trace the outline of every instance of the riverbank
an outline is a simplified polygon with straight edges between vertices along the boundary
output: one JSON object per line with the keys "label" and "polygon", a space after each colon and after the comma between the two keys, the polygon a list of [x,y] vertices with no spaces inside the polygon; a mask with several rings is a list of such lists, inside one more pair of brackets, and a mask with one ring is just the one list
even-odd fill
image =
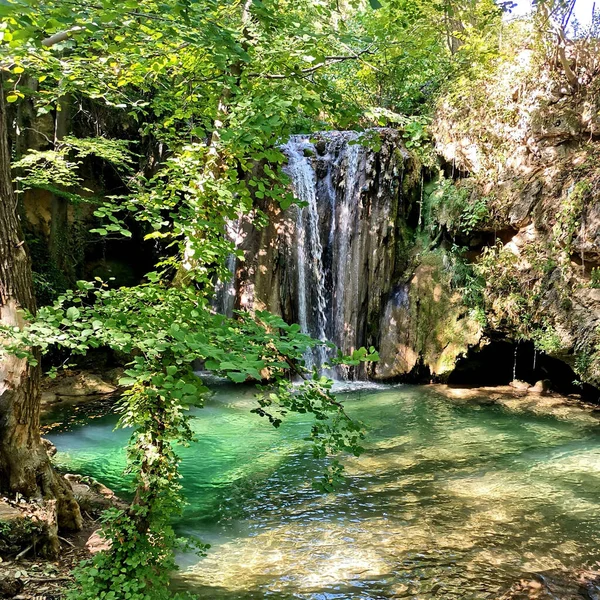
{"label": "riverbank", "polygon": [[83,524],[82,530],[75,532],[60,532],[58,539],[60,550],[56,556],[45,556],[45,539],[52,524],[45,522],[45,516],[35,502],[0,498],[0,598],[12,598],[16,600],[60,600],[73,582],[73,570],[84,560],[91,558],[97,552],[106,548],[105,543],[99,534],[100,519],[103,512],[110,507],[126,507],[109,488],[96,481],[79,475],[68,474],[64,476],[69,481],[81,509]]}

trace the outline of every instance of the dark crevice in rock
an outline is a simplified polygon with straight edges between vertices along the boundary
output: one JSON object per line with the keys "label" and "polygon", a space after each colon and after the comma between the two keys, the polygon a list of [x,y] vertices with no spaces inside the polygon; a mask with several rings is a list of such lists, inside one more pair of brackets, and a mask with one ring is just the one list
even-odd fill
{"label": "dark crevice in rock", "polygon": [[454,371],[449,375],[448,383],[452,385],[486,386],[507,385],[516,380],[532,385],[541,380],[550,381],[550,390],[565,395],[576,394],[586,401],[600,403],[600,390],[590,385],[578,383],[579,377],[567,363],[557,358],[536,350],[533,343],[525,341],[516,342],[500,338],[492,341],[480,349],[475,347],[457,361]]}

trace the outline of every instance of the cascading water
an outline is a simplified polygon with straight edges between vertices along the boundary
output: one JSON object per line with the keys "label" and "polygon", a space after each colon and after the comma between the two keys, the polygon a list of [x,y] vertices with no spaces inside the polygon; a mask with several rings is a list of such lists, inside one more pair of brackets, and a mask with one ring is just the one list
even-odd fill
{"label": "cascading water", "polygon": [[223,281],[219,280],[215,286],[215,290],[214,309],[219,313],[232,318],[235,301],[235,272],[237,264],[237,257],[232,253],[227,258],[226,263],[226,267],[230,274],[229,278]]}
{"label": "cascading water", "polygon": [[[360,269],[360,254],[352,243],[359,227],[361,184],[364,174],[360,168],[365,149],[358,142],[358,134],[354,132],[333,132],[328,134],[322,134],[318,150],[308,136],[292,136],[283,149],[288,158],[287,172],[291,177],[294,193],[305,205],[297,209],[295,239],[296,268],[298,281],[297,294],[297,308],[298,320],[303,332],[308,333],[323,341],[330,340],[345,351],[352,351],[356,346],[356,319],[351,318],[357,307]],[[327,348],[320,346],[313,355],[307,358],[308,366],[321,366],[327,359]],[[339,368],[329,374],[345,380],[348,375],[347,369]]]}
{"label": "cascading water", "polygon": [[[228,255],[226,262],[226,267],[230,274],[225,280],[218,280],[215,286],[215,292],[213,306],[216,312],[231,317],[233,316],[236,294],[236,277],[237,259],[236,254],[232,253]],[[239,245],[241,240],[240,230],[241,226],[241,219],[238,218],[227,223],[226,228],[226,238],[233,244],[236,249]]]}
{"label": "cascading water", "polygon": [[[305,151],[313,152],[314,148],[306,136],[293,136],[284,147],[289,160],[286,170],[291,178],[295,194],[302,201],[307,204],[303,207],[297,207],[296,228],[296,242],[298,285],[298,319],[302,332],[313,336],[322,341],[326,341],[327,320],[324,282],[323,251],[319,231],[319,217],[317,207],[316,178],[309,156],[305,156]],[[308,367],[312,368],[315,364],[319,367],[326,362],[327,355],[325,346],[317,346],[315,353],[308,353],[305,359]]]}
{"label": "cascading water", "polygon": [[[411,205],[403,203],[401,190],[405,168],[411,159],[402,144],[401,134],[393,129],[372,131],[365,135],[355,132],[330,132],[293,136],[281,147],[288,160],[285,169],[290,178],[294,194],[301,203],[281,212],[277,205],[262,199],[256,199],[257,208],[268,216],[268,225],[258,228],[248,219],[241,226],[241,239],[237,247],[244,253],[244,260],[237,265],[235,287],[235,305],[248,310],[268,310],[283,317],[289,323],[299,323],[302,332],[322,341],[330,341],[348,355],[361,346],[379,346],[381,327],[386,302],[393,287],[397,249],[397,222],[406,218]],[[307,366],[321,368],[333,354],[327,346],[320,346],[306,357]],[[338,379],[368,377],[367,366],[361,365],[347,370],[340,368],[325,373]],[[378,145],[370,143],[377,137]]]}
{"label": "cascading water", "polygon": [[[347,293],[356,290],[358,282],[347,280],[358,276],[357,269],[348,269],[348,260],[350,256],[350,245],[352,233],[356,229],[353,222],[360,199],[360,187],[358,183],[358,170],[361,147],[357,144],[348,146],[346,154],[346,170],[345,185],[340,203],[334,202],[333,221],[334,236],[338,238],[337,245],[337,256],[334,256],[335,274],[333,285],[333,332],[334,340],[339,347],[347,347],[354,332],[350,323],[346,322],[345,315],[346,315],[345,304],[348,300],[353,301]],[[343,371],[344,376],[347,376],[347,372]]]}

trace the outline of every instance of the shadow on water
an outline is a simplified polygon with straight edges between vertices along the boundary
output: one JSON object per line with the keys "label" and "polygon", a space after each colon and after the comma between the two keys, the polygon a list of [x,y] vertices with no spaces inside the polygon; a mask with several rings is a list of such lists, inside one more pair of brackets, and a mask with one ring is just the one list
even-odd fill
{"label": "shadow on water", "polygon": [[[560,407],[549,413],[502,406],[487,399],[451,400],[430,388],[406,386],[345,394],[348,409],[371,428],[364,455],[344,458],[347,482],[336,494],[320,495],[310,486],[321,470],[304,441],[311,421],[301,414],[276,430],[250,413],[252,392],[243,388],[222,388],[193,423],[199,442],[182,453],[183,488],[190,505],[176,527],[180,533],[197,535],[214,547],[204,559],[180,556],[183,571],[177,582],[201,598],[230,599],[272,598],[276,599],[443,598],[497,598],[516,580],[529,574],[576,568],[598,557],[600,524],[600,439],[596,416],[582,409]],[[59,449],[59,458],[67,467],[96,477],[117,488],[124,460],[121,448],[127,434],[111,431],[114,421],[107,417],[49,435]]]}

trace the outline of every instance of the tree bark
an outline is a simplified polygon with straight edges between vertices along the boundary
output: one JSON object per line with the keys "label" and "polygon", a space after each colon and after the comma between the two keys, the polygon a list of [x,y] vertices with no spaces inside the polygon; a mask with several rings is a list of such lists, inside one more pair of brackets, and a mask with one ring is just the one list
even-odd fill
{"label": "tree bark", "polygon": [[[80,511],[69,483],[54,471],[40,438],[40,367],[29,365],[28,361],[5,353],[0,356],[0,492],[10,494],[19,493],[26,497],[47,500],[49,506],[55,507],[57,526],[68,529],[80,529],[82,523]],[[35,313],[30,259],[23,238],[18,215],[17,203],[12,184],[6,110],[2,82],[0,78],[0,324],[20,327],[24,326],[23,308]],[[58,538],[53,541],[53,550],[58,550]]]}

